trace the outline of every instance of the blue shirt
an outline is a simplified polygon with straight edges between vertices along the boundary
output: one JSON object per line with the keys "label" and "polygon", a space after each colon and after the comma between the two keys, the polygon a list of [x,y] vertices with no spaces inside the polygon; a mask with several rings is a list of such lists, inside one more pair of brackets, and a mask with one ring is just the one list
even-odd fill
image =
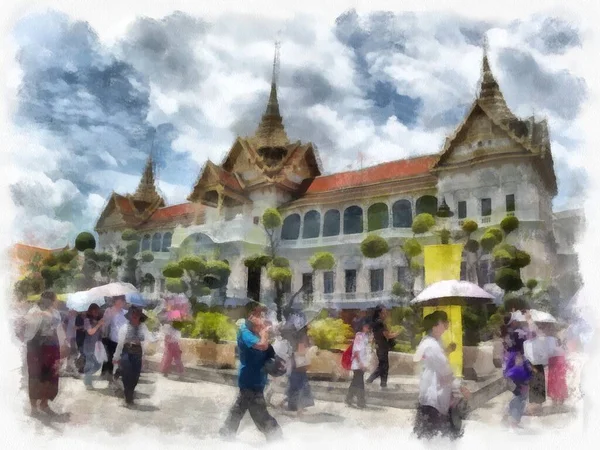
{"label": "blue shirt", "polygon": [[268,352],[254,348],[252,347],[260,342],[260,338],[249,329],[246,322],[240,326],[237,338],[237,342],[240,362],[240,366],[238,380],[239,389],[264,390],[267,383],[267,375],[264,369],[264,365],[268,357]]}

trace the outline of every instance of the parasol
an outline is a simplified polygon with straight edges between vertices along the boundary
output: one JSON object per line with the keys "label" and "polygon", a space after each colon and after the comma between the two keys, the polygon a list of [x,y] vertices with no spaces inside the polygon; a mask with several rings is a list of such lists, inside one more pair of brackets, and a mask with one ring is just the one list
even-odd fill
{"label": "parasol", "polygon": [[429,305],[455,304],[465,302],[474,302],[487,303],[495,298],[494,296],[475,284],[467,281],[457,280],[444,280],[432,284],[426,288],[414,299],[410,303],[414,305],[426,306]]}
{"label": "parasol", "polygon": [[106,303],[104,297],[95,299],[89,296],[89,291],[81,291],[70,294],[68,294],[66,304],[67,308],[79,312],[83,312],[87,311],[89,307],[92,303],[96,303],[100,307]]}

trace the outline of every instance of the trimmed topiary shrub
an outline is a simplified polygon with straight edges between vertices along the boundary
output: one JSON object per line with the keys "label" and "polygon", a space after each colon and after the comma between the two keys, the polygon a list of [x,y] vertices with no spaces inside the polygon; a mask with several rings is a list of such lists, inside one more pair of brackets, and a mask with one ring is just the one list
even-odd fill
{"label": "trimmed topiary shrub", "polygon": [[96,241],[94,237],[91,233],[87,232],[83,232],[78,234],[75,241],[75,247],[78,251],[83,252],[89,249],[94,250],[96,247]]}
{"label": "trimmed topiary shrub", "polygon": [[187,271],[191,271],[197,273],[203,273],[206,269],[206,261],[202,258],[198,256],[185,256],[178,262],[178,266],[182,269]]}
{"label": "trimmed topiary shrub", "polygon": [[523,287],[523,283],[521,279],[518,271],[509,267],[502,267],[496,271],[495,277],[495,281],[498,286],[506,292],[511,291],[517,291]]}
{"label": "trimmed topiary shrub", "polygon": [[412,228],[413,233],[418,234],[423,234],[427,232],[435,225],[435,221],[434,217],[430,214],[426,213],[423,213],[416,216],[413,221]]}
{"label": "trimmed topiary shrub", "polygon": [[421,254],[422,251],[422,247],[420,243],[415,238],[411,238],[406,240],[403,245],[403,250],[405,254],[406,254],[408,258],[413,258]]}
{"label": "trimmed topiary shrub", "polygon": [[280,227],[282,223],[282,219],[281,215],[277,209],[273,208],[269,208],[264,211],[262,219],[263,226],[267,229],[274,229]]}
{"label": "trimmed topiary shrub", "polygon": [[271,257],[264,255],[259,254],[255,255],[249,257],[244,260],[244,264],[247,268],[254,269],[258,269],[267,266],[271,261]]}
{"label": "trimmed topiary shrub", "polygon": [[331,270],[335,265],[335,259],[333,255],[329,252],[317,252],[309,259],[309,263],[314,271],[321,270]]}
{"label": "trimmed topiary shrub", "polygon": [[371,234],[364,239],[361,244],[361,251],[364,256],[368,258],[377,258],[386,254],[389,250],[389,245],[385,239],[375,234]]}
{"label": "trimmed topiary shrub", "polygon": [[507,234],[508,234],[518,229],[519,225],[519,221],[517,217],[513,216],[506,216],[501,222],[500,226],[503,231]]}
{"label": "trimmed topiary shrub", "polygon": [[462,226],[462,229],[465,233],[470,234],[474,233],[478,228],[478,223],[470,219],[466,219],[468,220],[465,220]]}
{"label": "trimmed topiary shrub", "polygon": [[167,263],[163,269],[163,275],[167,278],[179,278],[183,276],[184,272],[182,268],[178,263],[170,262],[171,263]]}

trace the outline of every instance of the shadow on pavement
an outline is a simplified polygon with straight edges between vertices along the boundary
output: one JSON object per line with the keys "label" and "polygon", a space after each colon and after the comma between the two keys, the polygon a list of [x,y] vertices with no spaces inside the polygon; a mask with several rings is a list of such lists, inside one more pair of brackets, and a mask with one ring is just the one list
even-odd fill
{"label": "shadow on pavement", "polygon": [[298,417],[297,420],[300,422],[313,424],[322,423],[341,423],[345,421],[343,417],[336,415],[328,413],[317,413],[313,414],[309,414]]}
{"label": "shadow on pavement", "polygon": [[141,404],[135,404],[130,406],[129,405],[129,409],[136,411],[147,412],[153,412],[158,411],[161,409],[153,405]]}

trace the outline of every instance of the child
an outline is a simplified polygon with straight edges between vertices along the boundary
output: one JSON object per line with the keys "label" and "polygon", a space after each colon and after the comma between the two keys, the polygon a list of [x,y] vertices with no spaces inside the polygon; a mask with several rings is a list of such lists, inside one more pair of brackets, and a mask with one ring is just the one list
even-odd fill
{"label": "child", "polygon": [[508,358],[507,365],[505,372],[505,376],[513,382],[515,386],[513,390],[514,397],[510,402],[508,407],[509,419],[509,424],[511,428],[520,428],[521,419],[526,409],[529,387],[529,382],[533,374],[533,370],[530,363],[526,360],[521,353],[514,353]]}
{"label": "child", "polygon": [[161,364],[161,373],[166,377],[168,377],[172,364],[175,364],[175,368],[180,378],[183,376],[184,368],[181,357],[182,353],[179,343],[182,334],[177,330],[178,324],[174,322],[173,325],[168,323],[163,326],[164,342],[163,358]]}
{"label": "child", "polygon": [[360,332],[356,333],[354,340],[352,352],[352,363],[351,368],[353,372],[353,378],[348,390],[345,402],[350,407],[355,396],[357,399],[357,408],[363,408],[366,406],[365,395],[365,387],[364,378],[365,372],[369,366],[371,357],[371,324],[365,321]]}

